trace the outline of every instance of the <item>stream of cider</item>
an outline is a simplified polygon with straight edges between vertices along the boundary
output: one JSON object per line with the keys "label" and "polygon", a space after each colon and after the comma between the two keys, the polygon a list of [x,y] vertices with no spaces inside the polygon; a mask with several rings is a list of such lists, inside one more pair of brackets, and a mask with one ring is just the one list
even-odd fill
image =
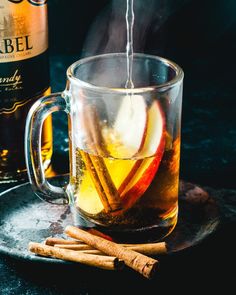
{"label": "stream of cider", "polygon": [[126,48],[127,64],[127,79],[126,83],[125,88],[134,88],[134,84],[132,79],[133,65],[133,31],[134,21],[134,17],[133,0],[127,0],[126,20],[127,34],[127,44]]}

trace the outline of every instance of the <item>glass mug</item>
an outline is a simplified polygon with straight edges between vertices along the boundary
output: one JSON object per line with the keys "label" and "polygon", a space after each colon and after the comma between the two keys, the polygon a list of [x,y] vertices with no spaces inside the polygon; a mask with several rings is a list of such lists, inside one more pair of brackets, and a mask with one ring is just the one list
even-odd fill
{"label": "glass mug", "polygon": [[[30,181],[36,194],[45,200],[59,204],[69,202],[74,220],[75,225],[95,228],[100,230],[117,240],[133,242],[156,241],[161,239],[172,231],[176,225],[178,213],[178,199],[181,119],[182,100],[183,72],[179,66],[172,62],[163,58],[142,54],[135,54],[133,58],[133,80],[134,88],[129,89],[125,88],[127,73],[127,61],[125,53],[112,53],[81,59],[70,66],[67,71],[67,85],[64,93],[56,93],[39,99],[32,107],[27,117],[25,143],[27,168]],[[47,116],[56,111],[65,111],[68,115],[70,170],[69,184],[64,188],[58,187],[51,184],[46,180],[40,153],[40,141],[42,125]]]}

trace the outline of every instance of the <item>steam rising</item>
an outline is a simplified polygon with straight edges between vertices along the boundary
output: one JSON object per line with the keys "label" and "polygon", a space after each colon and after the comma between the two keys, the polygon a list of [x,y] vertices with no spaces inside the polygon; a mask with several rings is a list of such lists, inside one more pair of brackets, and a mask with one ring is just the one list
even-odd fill
{"label": "steam rising", "polygon": [[[105,53],[116,52],[125,52],[126,50],[127,35],[126,24],[126,0],[113,0],[108,6],[96,19],[91,27],[83,49],[82,56],[88,56]],[[163,46],[154,36],[157,35],[159,30],[172,13],[179,9],[183,5],[190,0],[134,0],[134,11],[135,17],[134,32],[134,52],[144,52],[147,45],[147,40],[150,35],[154,37],[154,39],[150,41],[153,43],[152,46],[157,51]]]}

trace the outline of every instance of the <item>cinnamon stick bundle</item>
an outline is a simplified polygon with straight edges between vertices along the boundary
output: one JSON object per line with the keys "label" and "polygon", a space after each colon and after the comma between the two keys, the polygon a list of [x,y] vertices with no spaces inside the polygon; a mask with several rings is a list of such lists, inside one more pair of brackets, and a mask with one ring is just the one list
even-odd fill
{"label": "cinnamon stick bundle", "polygon": [[71,250],[57,248],[55,247],[42,244],[38,243],[30,242],[29,245],[29,251],[39,255],[48,257],[52,257],[69,261],[76,262],[104,269],[109,270],[121,269],[123,266],[123,261],[115,257],[107,256],[96,255],[92,255],[84,253]]}
{"label": "cinnamon stick bundle", "polygon": [[158,265],[158,261],[154,259],[122,246],[113,242],[109,241],[97,236],[92,235],[85,231],[73,226],[67,226],[65,230],[66,234],[71,237],[76,239],[81,240],[92,247],[97,249],[111,256],[114,256],[124,261],[125,264],[141,274],[147,278],[151,278]]}

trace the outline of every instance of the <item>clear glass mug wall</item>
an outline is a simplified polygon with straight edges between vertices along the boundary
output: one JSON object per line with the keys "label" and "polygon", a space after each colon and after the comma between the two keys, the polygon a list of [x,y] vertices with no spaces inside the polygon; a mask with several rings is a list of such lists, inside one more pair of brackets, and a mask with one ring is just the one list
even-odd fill
{"label": "clear glass mug wall", "polygon": [[[108,54],[82,59],[71,65],[67,71],[67,83],[66,90],[62,93],[56,93],[38,100],[30,110],[27,120],[25,145],[28,172],[30,181],[37,195],[44,199],[58,203],[69,202],[76,225],[82,225],[85,219],[87,227],[95,227],[117,237],[129,237],[128,241],[158,240],[170,233],[177,223],[180,147],[180,138],[183,72],[179,66],[172,62],[162,58],[143,54],[135,54],[133,62],[133,89],[126,89],[127,67],[126,54]],[[69,124],[70,170],[70,180],[66,188],[56,187],[48,183],[45,178],[40,151],[40,132],[43,122],[49,114],[56,111],[64,111],[68,114]]]}

